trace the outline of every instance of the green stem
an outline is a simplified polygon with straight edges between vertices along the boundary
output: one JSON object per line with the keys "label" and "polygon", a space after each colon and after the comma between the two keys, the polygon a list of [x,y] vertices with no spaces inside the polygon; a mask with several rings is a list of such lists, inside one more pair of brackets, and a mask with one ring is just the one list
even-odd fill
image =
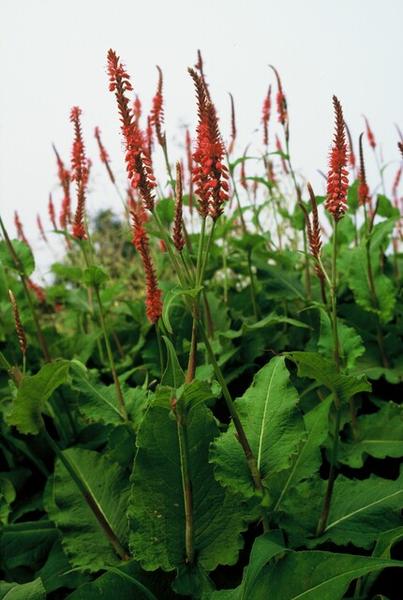
{"label": "green stem", "polygon": [[164,371],[164,365],[163,350],[162,345],[161,334],[158,323],[159,322],[155,323],[155,328],[158,347],[160,363],[160,375],[161,379],[162,379]]}
{"label": "green stem", "polygon": [[192,565],[194,561],[194,547],[193,518],[192,487],[191,482],[189,464],[189,454],[186,427],[186,417],[179,405],[176,401],[173,408],[176,419],[179,445],[181,469],[185,516],[185,541],[186,563]]}
{"label": "green stem", "polygon": [[129,560],[130,556],[111,527],[96,499],[95,499],[86,483],[77,471],[74,464],[70,460],[61,450],[58,445],[43,427],[43,434],[48,444],[63,464],[69,474],[83,496],[89,507],[92,511],[102,529],[115,551],[119,558],[125,561]]}

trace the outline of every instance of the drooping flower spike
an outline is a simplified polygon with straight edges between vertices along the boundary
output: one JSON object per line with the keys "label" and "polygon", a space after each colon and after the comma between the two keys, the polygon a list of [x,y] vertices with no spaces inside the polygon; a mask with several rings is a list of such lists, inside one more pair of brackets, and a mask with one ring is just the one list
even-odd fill
{"label": "drooping flower spike", "polygon": [[230,92],[229,94],[230,98],[231,112],[231,129],[230,140],[227,151],[229,156],[233,151],[234,149],[235,142],[237,135],[236,121],[235,114],[234,100],[233,96]]}
{"label": "drooping flower spike", "polygon": [[345,136],[345,128],[342,107],[336,96],[333,96],[333,103],[335,115],[335,130],[329,162],[329,169],[327,179],[327,196],[325,204],[325,208],[332,214],[336,222],[342,218],[347,209],[348,172],[347,169],[347,148]]}
{"label": "drooping flower spike", "polygon": [[279,74],[277,70],[274,66],[270,65],[270,67],[274,72],[276,77],[277,83],[277,91],[276,100],[277,108],[278,120],[284,128],[286,140],[288,143],[289,135],[289,120],[288,113],[287,100],[283,90],[282,83]]}
{"label": "drooping flower spike", "polygon": [[94,134],[98,145],[100,156],[100,161],[104,164],[112,184],[115,184],[115,178],[110,165],[110,159],[109,155],[104,146],[101,139],[101,135],[99,127],[95,127]]}
{"label": "drooping flower spike", "polygon": [[203,80],[200,75],[190,68],[189,72],[194,82],[198,107],[198,119],[196,149],[193,155],[193,159],[196,165],[193,170],[193,181],[196,193],[199,198],[198,210],[202,217],[209,215],[215,220],[222,214],[224,202],[228,199],[228,169],[223,163],[225,155],[225,150],[218,126],[218,120],[215,107],[208,98]]}
{"label": "drooping flower spike", "polygon": [[76,188],[77,204],[73,222],[72,235],[78,239],[86,239],[87,235],[85,225],[85,211],[86,191],[89,175],[89,165],[85,153],[85,148],[83,140],[80,117],[82,113],[80,107],[75,106],[71,109],[70,120],[73,124],[74,128],[74,138],[71,159],[71,179],[76,182]]}
{"label": "drooping flower spike", "polygon": [[115,92],[121,124],[121,129],[124,140],[126,153],[125,158],[128,177],[132,187],[139,190],[146,208],[151,211],[153,210],[155,201],[154,190],[156,186],[156,182],[149,153],[149,145],[142,132],[136,122],[129,104],[127,93],[133,89],[129,76],[116,53],[110,48],[107,58],[108,62],[109,90]]}
{"label": "drooping flower spike", "polygon": [[133,235],[133,244],[139,253],[143,263],[146,281],[146,314],[148,319],[152,324],[157,322],[162,313],[162,293],[158,286],[157,278],[151,256],[148,236],[144,226],[144,222],[142,210],[134,203],[130,203],[130,213],[132,221]]}
{"label": "drooping flower spike", "polygon": [[27,350],[27,341],[24,329],[22,324],[18,307],[15,297],[12,291],[9,288],[8,292],[9,298],[11,304],[15,325],[19,346],[21,352],[24,357]]}
{"label": "drooping flower spike", "polygon": [[364,157],[363,148],[363,133],[361,133],[359,137],[359,149],[360,167],[358,179],[359,180],[358,195],[358,205],[362,206],[370,202],[369,189],[367,183]]}

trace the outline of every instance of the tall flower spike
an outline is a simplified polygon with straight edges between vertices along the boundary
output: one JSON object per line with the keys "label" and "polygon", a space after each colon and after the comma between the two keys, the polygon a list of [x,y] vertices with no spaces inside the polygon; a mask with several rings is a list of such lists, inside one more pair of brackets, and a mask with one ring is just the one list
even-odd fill
{"label": "tall flower spike", "polygon": [[76,188],[77,202],[76,211],[74,216],[72,234],[76,239],[86,239],[87,236],[85,226],[85,210],[86,190],[89,174],[89,170],[88,161],[85,154],[85,149],[82,134],[80,118],[82,112],[80,108],[76,106],[71,109],[70,120],[73,124],[74,128],[74,138],[72,150],[71,164],[72,180],[76,182]]}
{"label": "tall flower spike", "polygon": [[98,145],[100,156],[100,161],[104,164],[112,184],[115,184],[115,178],[110,165],[110,158],[103,144],[101,139],[101,135],[99,127],[95,127],[94,134]]}
{"label": "tall flower spike", "polygon": [[358,196],[358,204],[361,206],[369,202],[369,190],[366,179],[366,174],[364,158],[363,147],[363,133],[361,133],[359,137],[359,147],[360,169],[358,179],[359,179]]}
{"label": "tall flower spike", "polygon": [[157,66],[158,74],[159,72],[157,90],[154,96],[152,101],[151,118],[151,124],[155,127],[156,135],[158,141],[161,146],[166,146],[166,138],[165,134],[162,130],[162,125],[164,121],[163,94],[163,76],[161,68]]}
{"label": "tall flower spike", "polygon": [[52,226],[55,231],[57,230],[56,218],[55,213],[55,207],[53,201],[52,195],[53,194],[49,193],[48,206],[48,212],[49,216]]}
{"label": "tall flower spike", "polygon": [[18,306],[13,292],[9,288],[8,292],[13,314],[18,341],[21,353],[25,356],[27,348],[27,342],[25,332],[21,322]]}
{"label": "tall flower spike", "polygon": [[375,137],[370,127],[368,119],[364,115],[364,118],[366,126],[366,131],[368,142],[372,149],[375,149],[376,147],[376,142]]}
{"label": "tall flower spike", "polygon": [[151,157],[148,153],[147,143],[142,132],[135,121],[129,105],[129,100],[126,93],[133,89],[129,76],[116,53],[110,48],[107,59],[108,60],[109,90],[115,93],[120,117],[121,127],[125,145],[126,155],[125,154],[126,167],[131,186],[135,189],[138,188],[146,208],[152,211],[154,207],[154,190],[156,183],[151,162]]}
{"label": "tall flower spike", "polygon": [[25,243],[30,249],[31,247],[25,235],[23,226],[18,213],[15,209],[14,214],[14,221],[17,233],[17,235],[18,239]]}
{"label": "tall flower spike", "polygon": [[59,221],[61,229],[65,229],[67,225],[71,220],[71,208],[70,185],[70,179],[71,181],[70,173],[65,167],[65,166],[54,144],[53,147],[54,152],[55,152],[58,170],[58,179],[63,191],[63,198],[59,217]]}
{"label": "tall flower spike", "polygon": [[233,95],[229,93],[230,98],[231,110],[231,135],[230,140],[227,151],[229,155],[232,153],[234,148],[235,142],[237,135],[236,122],[235,115],[235,111]]}
{"label": "tall flower spike", "polygon": [[36,218],[37,224],[41,238],[43,239],[43,241],[47,243],[47,239],[39,213],[38,213]]}
{"label": "tall flower spike", "polygon": [[268,90],[268,91],[263,103],[262,113],[263,135],[263,144],[267,147],[269,143],[269,132],[268,127],[271,114],[271,94],[272,88],[270,84]]}
{"label": "tall flower spike", "polygon": [[[317,259],[319,259],[321,251],[322,242],[321,241],[321,231],[320,226],[317,206],[316,199],[314,192],[310,183],[308,181],[307,186],[310,198],[311,205],[312,211],[312,224],[308,228],[308,238],[311,254]],[[324,275],[320,269],[321,276]],[[308,217],[308,223],[310,223]]]}
{"label": "tall flower spike", "polygon": [[284,128],[286,140],[288,141],[289,137],[289,123],[287,103],[286,97],[284,93],[281,80],[279,74],[277,70],[274,66],[270,65],[275,74],[277,82],[277,91],[276,100],[277,108],[278,120]]}
{"label": "tall flower spike", "polygon": [[345,128],[342,107],[336,96],[333,96],[333,101],[335,116],[335,132],[329,162],[329,168],[327,180],[327,197],[325,207],[333,216],[336,221],[340,220],[343,216],[347,209],[348,172],[346,168],[347,164],[347,149],[345,137]]}
{"label": "tall flower spike", "polygon": [[194,82],[197,96],[199,121],[197,128],[197,135],[196,150],[192,156],[196,165],[193,170],[193,181],[199,200],[198,211],[204,218],[209,214],[214,221],[223,213],[223,204],[228,198],[228,169],[223,163],[225,148],[218,127],[218,120],[215,108],[211,101],[207,97],[203,80],[192,68],[188,70]]}
{"label": "tall flower spike", "polygon": [[180,162],[177,162],[176,167],[176,179],[175,194],[176,198],[175,207],[175,213],[173,229],[173,241],[175,248],[180,252],[184,248],[185,242],[183,235],[183,228],[182,223],[183,215],[182,211],[183,203],[183,183],[182,168]]}
{"label": "tall flower spike", "polygon": [[289,174],[289,170],[287,166],[286,162],[284,158],[284,152],[279,138],[276,133],[276,150],[280,153],[280,157],[283,171],[287,176]]}
{"label": "tall flower spike", "polygon": [[162,308],[161,291],[158,286],[158,283],[155,271],[150,252],[148,236],[144,227],[144,222],[142,219],[140,211],[136,210],[136,206],[132,203],[130,211],[132,220],[133,234],[133,243],[140,255],[143,263],[146,281],[146,314],[148,319],[152,324],[157,322],[162,313]]}

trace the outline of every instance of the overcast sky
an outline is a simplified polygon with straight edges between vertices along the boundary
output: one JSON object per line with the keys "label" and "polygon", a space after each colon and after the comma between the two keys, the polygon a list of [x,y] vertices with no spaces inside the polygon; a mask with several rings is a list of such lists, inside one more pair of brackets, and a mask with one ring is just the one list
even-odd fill
{"label": "overcast sky", "polygon": [[[115,170],[123,177],[124,170],[114,97],[108,90],[105,65],[107,48],[114,48],[127,65],[137,92],[147,111],[156,85],[156,64],[164,70],[167,139],[181,141],[183,124],[195,125],[195,105],[192,84],[185,69],[194,64],[198,47],[202,50],[211,91],[219,111],[224,138],[229,136],[229,105],[227,92],[231,91],[235,97],[240,153],[259,125],[263,97],[273,76],[268,67],[269,63],[276,65],[281,74],[289,105],[291,124],[291,152],[295,166],[320,188],[321,182],[316,170],[325,170],[333,124],[331,97],[335,93],[340,99],[355,139],[363,127],[362,112],[368,116],[376,136],[381,142],[385,160],[392,161],[390,175],[395,171],[398,159],[394,122],[403,126],[402,32],[403,18],[403,0],[206,0],[200,1],[182,0],[0,0],[0,72],[2,77],[0,103],[0,211],[9,229],[14,234],[13,211],[18,209],[28,235],[36,247],[42,264],[46,264],[46,251],[39,241],[35,221],[38,211],[48,228],[47,203],[49,191],[54,192],[56,204],[60,202],[51,142],[56,144],[65,160],[69,162],[72,132],[68,117],[71,106],[78,104],[83,110],[83,126],[89,155],[95,160],[89,202],[90,211],[99,206],[120,207],[100,165],[93,138],[93,127],[99,124]],[[172,144],[171,155],[173,160],[179,157],[180,149]],[[368,151],[369,172],[375,177]]]}

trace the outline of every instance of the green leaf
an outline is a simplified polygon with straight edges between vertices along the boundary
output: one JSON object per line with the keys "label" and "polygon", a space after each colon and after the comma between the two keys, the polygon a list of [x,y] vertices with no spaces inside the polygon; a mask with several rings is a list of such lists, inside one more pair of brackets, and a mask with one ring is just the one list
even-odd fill
{"label": "green leaf", "polygon": [[[381,533],[377,540],[375,547],[372,553],[372,557],[387,559],[391,558],[392,547],[403,539],[403,526],[401,526]],[[361,590],[362,597],[368,596],[371,588],[376,579],[377,575],[372,574],[365,577],[362,583]]]}
{"label": "green leaf", "polygon": [[76,266],[59,263],[54,263],[51,267],[52,272],[61,279],[65,279],[74,282],[78,282],[82,281],[83,276],[83,272],[81,268]]}
{"label": "green leaf", "polygon": [[289,552],[273,564],[269,565],[264,568],[254,589],[254,593],[249,596],[247,600],[260,600],[267,597],[267,591],[270,590],[270,598],[281,600],[341,600],[351,581],[375,571],[379,571],[388,567],[403,567],[403,562],[391,560],[345,554],[337,554],[330,552],[308,551]]}
{"label": "green leaf", "polygon": [[70,362],[62,359],[58,359],[53,362],[45,364],[38,373],[32,376],[26,374],[23,378],[18,389],[17,395],[14,401],[12,411],[8,419],[10,424],[16,426],[19,432],[23,434],[38,434],[42,426],[42,421],[41,414],[47,401],[55,390],[61,385],[67,383]]}
{"label": "green leaf", "polygon": [[403,470],[400,476],[396,481],[381,478],[373,475],[364,480],[351,480],[342,476],[338,477],[335,484],[331,507],[327,526],[323,535],[315,543],[321,543],[325,540],[330,540],[337,544],[344,545],[350,542],[357,546],[364,548],[370,548],[381,532],[396,527],[401,524],[400,511],[403,506]]}
{"label": "green leaf", "polygon": [[[19,240],[11,240],[11,243],[16,254],[23,267],[25,273],[28,277],[34,272],[35,268],[34,258],[30,248],[27,244]],[[5,241],[0,241],[0,260],[4,267],[17,271],[18,271],[13,259],[9,252],[7,244]]]}
{"label": "green leaf", "polygon": [[378,208],[377,209],[377,215],[388,218],[398,219],[400,215],[399,209],[393,206],[391,200],[382,194],[378,194],[377,199]]}
{"label": "green leaf", "polygon": [[2,474],[0,474],[0,525],[6,525],[8,522],[9,515],[11,511],[11,503],[15,500],[16,496],[16,492],[14,487],[12,483],[9,478]]}
{"label": "green leaf", "polygon": [[[94,573],[108,565],[118,564],[119,560],[114,551],[111,544],[72,478],[58,458],[56,463],[54,477],[49,482],[46,493],[45,506],[49,516],[62,534],[62,546],[72,565]],[[76,472],[85,483],[90,493],[113,531],[124,546],[127,542],[128,530],[126,515],[129,493],[129,486],[124,472],[119,465],[96,452],[77,448],[71,448],[62,452],[73,465]]]}
{"label": "green leaf", "polygon": [[162,336],[167,350],[167,365],[161,381],[161,386],[168,386],[177,389],[183,384],[185,377],[184,373],[179,363],[175,349],[171,341],[166,336]]}
{"label": "green leaf", "polygon": [[[156,596],[146,587],[150,581],[152,589],[158,588],[158,582],[153,580],[151,575],[144,573],[135,561],[131,561],[118,567],[110,569],[92,582],[83,585],[68,596],[66,600],[94,600],[115,598],[119,600],[157,600]],[[167,589],[161,591],[169,594]]]}
{"label": "green leaf", "polygon": [[301,481],[310,477],[319,471],[322,461],[320,447],[325,441],[328,435],[328,426],[329,412],[333,398],[329,395],[328,398],[322,402],[304,416],[305,427],[307,434],[301,441],[298,451],[293,457],[293,462],[290,468],[278,474],[271,483],[271,489],[275,486],[278,490],[274,510],[278,510],[283,500],[287,495],[290,489],[294,487]]}
{"label": "green leaf", "polygon": [[5,582],[6,581],[0,581],[0,600],[46,600],[46,591],[40,578],[38,578],[31,582],[22,584]]}
{"label": "green leaf", "polygon": [[326,387],[332,392],[337,395],[342,402],[346,402],[357,393],[371,390],[371,387],[365,378],[351,375],[345,375],[342,373],[338,373],[333,362],[317,353],[311,352],[292,352],[285,355],[297,364],[299,376],[314,379]]}
{"label": "green leaf", "polygon": [[58,537],[58,533],[53,524],[45,519],[34,522],[28,522],[14,523],[3,527],[0,534],[0,562],[5,569],[14,569],[18,567],[25,566],[33,568],[44,560],[50,549]]}
{"label": "green leaf", "polygon": [[339,461],[353,468],[361,468],[367,455],[382,459],[387,457],[398,458],[403,457],[403,406],[389,402],[382,405],[378,412],[367,415],[363,415],[358,418],[356,428],[357,434],[357,438],[352,439],[349,443],[343,441],[340,445],[339,450]]}
{"label": "green leaf", "polygon": [[[365,348],[362,339],[353,328],[348,326],[338,318],[338,332],[341,363],[348,369],[353,368],[358,358],[365,353]],[[320,336],[318,342],[318,351],[331,360],[333,357],[333,348],[334,348],[331,319],[326,311],[320,308]]]}
{"label": "green leaf", "polygon": [[[292,464],[292,456],[297,452],[301,439],[305,434],[303,420],[298,408],[298,393],[290,383],[284,357],[275,357],[257,373],[252,384],[244,394],[235,404],[247,438],[255,456],[263,481],[277,472],[287,468]],[[224,485],[248,498],[252,497],[255,492],[253,484],[243,451],[237,439],[234,426],[232,422],[227,431],[212,444],[211,460],[214,464],[216,478]]]}
{"label": "green leaf", "polygon": [[[181,471],[181,459],[179,447],[177,424],[170,406],[171,390],[160,390],[153,405],[149,409],[139,430],[136,443],[138,447],[132,478],[132,489],[129,513],[131,527],[130,546],[135,557],[146,570],[162,569],[168,571],[183,564],[185,559],[185,518]],[[193,405],[182,400],[182,409],[186,430],[188,466],[192,490],[194,548],[198,567],[210,571],[220,564],[235,564],[242,541],[240,533],[244,528],[242,512],[237,499],[227,493],[214,479],[213,468],[208,461],[209,445],[218,434],[218,428],[212,413],[200,402]]]}
{"label": "green leaf", "polygon": [[107,281],[109,277],[105,270],[100,267],[92,265],[84,271],[82,281],[87,285],[91,287],[98,288]]}
{"label": "green leaf", "polygon": [[254,586],[264,566],[272,559],[287,551],[282,542],[281,535],[278,531],[273,531],[255,539],[251,552],[248,565],[244,570],[243,578],[241,583],[236,589],[230,590],[222,590],[214,592],[211,596],[211,600],[248,600],[254,597]]}
{"label": "green leaf", "polygon": [[309,329],[311,327],[304,322],[291,318],[285,316],[277,315],[273,313],[268,315],[262,319],[256,322],[252,323],[245,322],[243,326],[243,330],[255,330],[260,329],[282,323],[286,323],[296,327]]}
{"label": "green leaf", "polygon": [[200,286],[192,289],[174,289],[169,291],[164,297],[164,302],[163,306],[162,317],[163,321],[168,333],[173,334],[173,331],[169,316],[170,311],[172,306],[176,300],[182,296],[188,296],[191,298],[195,298],[204,287]]}
{"label": "green leaf", "polygon": [[71,566],[63,550],[60,540],[57,540],[51,549],[45,564],[42,567],[35,575],[39,575],[48,594],[60,588],[74,588],[86,582],[86,577],[77,571],[72,571]]}

